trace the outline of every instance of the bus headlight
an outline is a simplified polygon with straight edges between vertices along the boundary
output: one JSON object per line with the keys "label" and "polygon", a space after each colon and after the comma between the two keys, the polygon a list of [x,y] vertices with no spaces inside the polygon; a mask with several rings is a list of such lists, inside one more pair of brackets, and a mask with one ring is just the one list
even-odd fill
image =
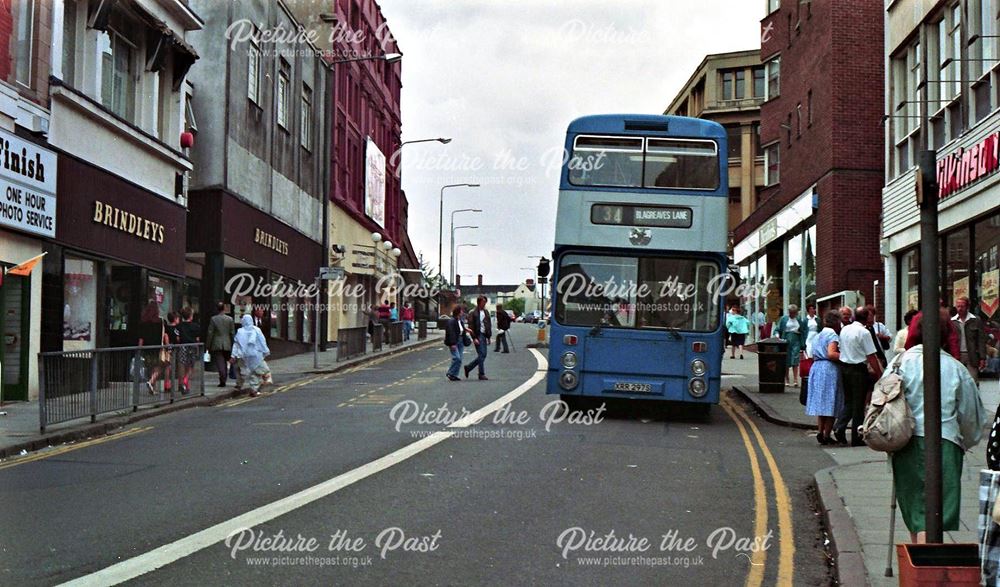
{"label": "bus headlight", "polygon": [[700,398],[705,396],[707,392],[707,386],[706,382],[702,379],[696,379],[698,378],[689,380],[689,392],[692,396],[696,398]]}
{"label": "bus headlight", "polygon": [[707,365],[703,360],[699,359],[695,359],[690,366],[692,374],[698,377],[704,376],[707,371]]}
{"label": "bus headlight", "polygon": [[571,371],[565,371],[560,374],[559,383],[560,387],[566,390],[571,390],[575,388],[578,384],[578,378],[577,374]]}
{"label": "bus headlight", "polygon": [[577,354],[571,351],[568,351],[563,354],[561,358],[561,362],[562,366],[566,369],[572,369],[576,368],[577,364]]}

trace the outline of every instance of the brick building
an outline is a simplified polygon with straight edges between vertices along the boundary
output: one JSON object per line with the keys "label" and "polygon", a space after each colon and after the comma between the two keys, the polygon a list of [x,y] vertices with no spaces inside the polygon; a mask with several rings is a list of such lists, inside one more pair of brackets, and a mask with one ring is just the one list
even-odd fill
{"label": "brick building", "polygon": [[746,280],[764,286],[766,294],[749,301],[754,312],[762,310],[770,321],[778,318],[787,306],[817,303],[821,308],[876,299],[874,288],[883,273],[879,250],[879,195],[883,183],[882,82],[884,76],[882,3],[865,0],[768,3],[769,12],[761,22],[761,57],[765,70],[765,101],[761,107],[760,141],[765,159],[764,187],[755,211],[735,229],[734,260]]}

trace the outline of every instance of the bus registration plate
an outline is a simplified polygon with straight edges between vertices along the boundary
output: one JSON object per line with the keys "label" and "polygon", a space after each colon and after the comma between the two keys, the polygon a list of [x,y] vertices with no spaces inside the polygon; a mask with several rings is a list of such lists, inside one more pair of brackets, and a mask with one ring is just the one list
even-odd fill
{"label": "bus registration plate", "polygon": [[617,392],[644,393],[652,393],[652,385],[647,383],[630,383],[616,382],[614,385],[614,391]]}

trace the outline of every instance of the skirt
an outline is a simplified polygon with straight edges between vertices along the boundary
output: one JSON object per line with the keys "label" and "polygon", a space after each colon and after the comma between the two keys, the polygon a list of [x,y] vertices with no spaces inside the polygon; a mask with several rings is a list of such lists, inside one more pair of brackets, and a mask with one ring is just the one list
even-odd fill
{"label": "skirt", "polygon": [[[924,437],[913,436],[905,448],[891,456],[897,501],[903,519],[910,533],[925,531],[925,483],[924,472],[925,468]],[[964,455],[961,448],[952,442],[942,439],[943,531],[957,531],[959,527],[960,496],[961,476]]]}

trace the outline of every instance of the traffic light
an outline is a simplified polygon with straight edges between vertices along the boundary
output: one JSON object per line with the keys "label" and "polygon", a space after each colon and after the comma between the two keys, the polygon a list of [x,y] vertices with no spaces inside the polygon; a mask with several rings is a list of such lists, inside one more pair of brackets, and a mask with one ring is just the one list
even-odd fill
{"label": "traffic light", "polygon": [[537,269],[538,281],[539,284],[544,284],[548,282],[548,276],[550,272],[550,262],[546,257],[542,257],[539,262]]}

